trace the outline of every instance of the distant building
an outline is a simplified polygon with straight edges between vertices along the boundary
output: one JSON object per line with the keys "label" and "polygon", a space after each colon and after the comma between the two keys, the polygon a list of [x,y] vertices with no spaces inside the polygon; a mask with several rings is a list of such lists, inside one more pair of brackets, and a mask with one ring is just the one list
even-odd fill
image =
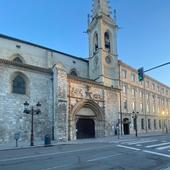
{"label": "distant building", "polygon": [[[85,138],[110,136],[118,133],[117,129],[120,129],[121,134],[135,134],[135,127],[136,125],[139,133],[146,133],[160,131],[170,130],[170,88],[162,83],[147,76],[145,78],[145,82],[138,82],[137,71],[123,62],[118,60],[116,35],[118,28],[115,21],[111,16],[110,12],[110,8],[107,0],[94,0],[93,15],[88,27],[89,43],[89,59],[87,60],[28,42],[3,35],[0,35],[0,143],[7,142],[14,140],[14,133],[19,132],[22,140],[27,140],[30,138],[31,120],[31,116],[23,113],[24,107],[23,102],[28,101],[31,106],[35,106],[38,101],[41,103],[41,114],[34,116],[34,132],[35,140],[44,139],[44,135],[49,134],[56,140],[62,140],[64,141]],[[134,115],[137,114],[137,122],[135,122]]]}

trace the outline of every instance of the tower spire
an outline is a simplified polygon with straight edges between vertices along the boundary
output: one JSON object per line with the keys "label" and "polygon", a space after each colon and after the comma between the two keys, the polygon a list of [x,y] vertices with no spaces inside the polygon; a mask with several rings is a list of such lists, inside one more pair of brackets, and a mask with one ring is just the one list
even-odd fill
{"label": "tower spire", "polygon": [[112,12],[111,11],[111,7],[109,5],[109,0],[93,0],[93,12],[92,17],[95,18],[93,17],[101,15],[105,15],[109,17],[110,17],[110,16]]}

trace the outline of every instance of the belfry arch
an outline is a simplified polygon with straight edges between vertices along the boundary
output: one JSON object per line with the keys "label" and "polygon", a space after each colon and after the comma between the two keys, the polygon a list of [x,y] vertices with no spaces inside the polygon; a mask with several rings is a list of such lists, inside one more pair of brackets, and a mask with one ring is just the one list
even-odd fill
{"label": "belfry arch", "polygon": [[[69,139],[71,140],[83,138],[96,137],[100,137],[104,136],[104,117],[103,112],[101,108],[95,101],[91,100],[81,100],[74,106],[70,114],[69,123]],[[87,128],[85,127],[88,126]],[[89,127],[90,125],[90,129]]]}

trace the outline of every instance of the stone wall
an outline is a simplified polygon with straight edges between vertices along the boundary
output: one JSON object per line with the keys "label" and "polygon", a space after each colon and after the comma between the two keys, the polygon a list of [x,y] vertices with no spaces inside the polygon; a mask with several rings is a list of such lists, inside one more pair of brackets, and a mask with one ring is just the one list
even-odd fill
{"label": "stone wall", "polygon": [[54,136],[56,140],[61,141],[59,140],[66,141],[68,140],[68,111],[67,92],[67,74],[65,69],[63,65],[59,64],[56,64],[53,70],[53,79],[54,97]]}
{"label": "stone wall", "polygon": [[[65,68],[67,73],[69,73],[71,69],[75,68],[77,70],[78,76],[87,78],[88,76],[88,61],[85,60],[80,58],[76,57],[60,52],[46,48],[37,47],[36,45],[31,45],[27,43],[21,43],[21,42],[16,40],[16,41],[3,38],[0,37],[0,58],[9,60],[13,60],[14,58],[13,54],[20,54],[26,64],[37,66],[45,68],[51,68],[55,65],[53,64],[61,63]],[[19,44],[20,48],[15,47]]]}
{"label": "stone wall", "polygon": [[[14,66],[9,66],[0,64],[0,101],[0,143],[6,142],[10,142],[14,141],[14,133],[19,132],[21,136],[20,140],[30,140],[31,122],[31,115],[28,115],[24,113],[23,114],[24,108],[23,102],[28,101],[30,104],[30,106],[35,106],[39,100],[41,104],[41,114],[34,116],[34,124],[35,140],[44,139],[44,135],[47,133],[51,133],[52,115],[52,88],[51,75],[47,74],[48,73],[43,73],[22,68],[18,68]],[[27,95],[23,95],[17,94],[12,93],[12,77],[15,72],[19,72],[23,74],[27,77],[28,81],[27,87],[28,91]]]}

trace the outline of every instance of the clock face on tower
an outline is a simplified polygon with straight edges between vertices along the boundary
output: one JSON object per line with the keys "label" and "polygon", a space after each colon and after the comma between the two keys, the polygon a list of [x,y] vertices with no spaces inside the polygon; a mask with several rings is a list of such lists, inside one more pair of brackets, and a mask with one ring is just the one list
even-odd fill
{"label": "clock face on tower", "polygon": [[105,60],[107,64],[110,64],[111,62],[111,56],[107,55],[109,56],[106,56]]}

